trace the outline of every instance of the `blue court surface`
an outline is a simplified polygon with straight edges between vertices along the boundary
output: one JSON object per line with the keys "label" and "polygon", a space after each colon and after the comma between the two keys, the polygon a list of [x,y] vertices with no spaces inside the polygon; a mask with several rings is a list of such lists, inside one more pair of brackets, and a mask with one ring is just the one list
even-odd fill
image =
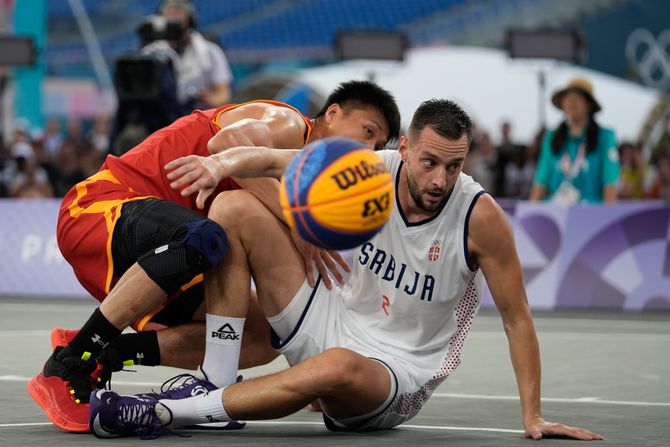
{"label": "blue court surface", "polygon": [[[322,424],[320,414],[303,411],[282,420],[249,422],[245,429],[233,432],[187,431],[188,437],[167,436],[150,442],[132,438],[101,440],[87,434],[68,434],[51,425],[42,411],[31,399],[26,390],[27,381],[38,372],[49,354],[49,333],[54,326],[77,328],[87,319],[96,304],[91,300],[47,300],[4,297],[0,299],[0,433],[0,446],[86,446],[100,444],[122,446],[148,442],[152,445],[291,446],[442,446],[506,446],[529,445],[534,442],[523,438],[517,390],[499,316],[494,312],[483,312],[476,320],[465,347],[462,365],[438,389],[419,415],[408,423],[391,431],[361,434],[330,433]],[[670,446],[670,314],[553,312],[535,314],[543,361],[543,411],[546,419],[584,427],[603,435],[606,439],[595,444],[601,446]],[[112,380],[114,390],[123,393],[146,392],[181,371],[164,367],[140,368],[135,372],[120,372]],[[265,367],[244,371],[247,378],[284,368],[285,364],[279,360]],[[560,439],[546,439],[540,445],[585,445],[580,442]]]}

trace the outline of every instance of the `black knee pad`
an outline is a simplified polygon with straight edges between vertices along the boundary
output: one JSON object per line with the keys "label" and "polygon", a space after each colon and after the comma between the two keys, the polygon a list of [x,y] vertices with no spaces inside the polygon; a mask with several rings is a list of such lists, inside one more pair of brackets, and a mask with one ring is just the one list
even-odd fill
{"label": "black knee pad", "polygon": [[184,222],[175,234],[173,240],[146,253],[138,259],[138,263],[153,281],[157,283],[169,296],[195,277],[219,263],[227,251],[228,247],[228,241],[224,229],[213,221],[208,219]]}

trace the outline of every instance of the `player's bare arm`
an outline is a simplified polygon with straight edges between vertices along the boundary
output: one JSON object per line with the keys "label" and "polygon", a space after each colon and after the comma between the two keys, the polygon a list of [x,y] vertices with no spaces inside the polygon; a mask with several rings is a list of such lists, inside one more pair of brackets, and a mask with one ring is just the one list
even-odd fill
{"label": "player's bare arm", "polygon": [[267,103],[257,102],[245,104],[232,110],[221,113],[216,120],[221,129],[208,141],[208,150],[214,154],[233,147],[242,146],[262,146],[281,149],[292,148],[301,148],[305,143],[304,138],[306,130],[306,124],[297,111],[287,107]]}
{"label": "player's bare arm", "polygon": [[165,165],[165,169],[168,171],[167,178],[172,181],[170,185],[173,189],[181,189],[181,193],[184,197],[201,191],[196,202],[201,209],[209,194],[205,195],[204,191],[211,193],[221,179],[228,177],[246,178],[268,177],[279,180],[286,166],[300,149],[289,150],[250,146],[242,146],[233,148],[210,157],[191,156],[179,158]]}
{"label": "player's bare arm", "polygon": [[[222,113],[217,118],[217,123],[221,129],[208,141],[208,150],[213,154],[209,157],[189,156],[176,160],[166,165],[166,170],[170,170],[168,177],[172,182],[171,187],[175,189],[183,189],[181,193],[186,196],[198,192],[196,202],[198,207],[204,207],[205,200],[209,197],[218,183],[224,178],[232,175],[224,169],[219,168],[226,163],[220,159],[221,152],[234,147],[264,147],[282,149],[291,148],[296,149],[303,148],[306,124],[298,113],[290,108],[264,103],[249,103]],[[258,178],[252,181],[241,181],[242,188],[254,190],[259,183],[264,193],[268,191],[278,192],[278,185],[275,180]],[[275,193],[259,197],[277,217],[281,218],[281,214]],[[263,177],[255,171],[251,173],[254,177]]]}
{"label": "player's bare arm", "polygon": [[545,187],[537,184],[535,184],[532,188],[529,199],[531,201],[539,201],[543,199],[546,195],[547,191]]}
{"label": "player's bare arm", "polygon": [[489,195],[482,195],[474,206],[469,225],[468,240],[468,248],[472,263],[480,266],[486,280],[496,305],[500,312],[509,345],[511,359],[518,386],[525,432],[525,436],[535,439],[540,439],[545,435],[568,437],[583,440],[601,440],[601,436],[584,429],[544,421],[541,412],[541,372],[539,346],[523,283],[522,272],[515,245],[511,226],[503,211]]}

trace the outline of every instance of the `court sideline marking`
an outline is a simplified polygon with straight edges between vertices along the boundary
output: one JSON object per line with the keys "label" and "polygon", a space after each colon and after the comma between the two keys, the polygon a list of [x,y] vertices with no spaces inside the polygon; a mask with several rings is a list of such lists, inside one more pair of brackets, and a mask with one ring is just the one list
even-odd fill
{"label": "court sideline marking", "polygon": [[[639,406],[670,407],[670,402],[623,401],[603,399],[595,397],[561,398],[542,397],[542,402],[565,403],[581,403],[610,405]],[[515,401],[519,401],[519,396],[491,395],[469,394],[445,393],[433,393],[431,397],[442,398],[471,399],[480,400]],[[158,386],[158,383],[148,382],[113,381],[115,385],[133,386],[149,388]],[[0,375],[0,382],[27,382],[32,378],[18,375]]]}
{"label": "court sideline marking", "polygon": [[[670,341],[670,334],[662,333],[628,332],[581,332],[577,331],[563,332],[556,332],[547,330],[538,332],[539,339],[555,339],[575,341],[610,341],[613,339],[623,339],[627,342],[641,342],[645,343],[654,342],[666,342]],[[35,329],[24,330],[20,329],[16,330],[0,330],[0,337],[47,337],[51,334],[51,330]],[[479,340],[484,339],[507,340],[503,331],[480,330],[469,334],[468,339]]]}
{"label": "court sideline marking", "polygon": [[[509,429],[482,427],[468,427],[446,426],[415,425],[411,424],[403,424],[397,428],[428,430],[468,431],[476,431],[502,433],[516,433],[521,434],[525,431],[516,429]],[[248,425],[262,426],[267,425],[302,426],[324,426],[323,422],[301,421],[246,421]],[[0,428],[28,427],[53,425],[49,422],[40,422],[38,423],[20,423],[0,424]]]}

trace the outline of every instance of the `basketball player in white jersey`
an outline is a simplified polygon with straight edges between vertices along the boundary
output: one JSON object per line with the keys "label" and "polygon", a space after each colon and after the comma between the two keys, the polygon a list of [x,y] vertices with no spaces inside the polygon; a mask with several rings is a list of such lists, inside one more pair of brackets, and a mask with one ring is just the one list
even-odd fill
{"label": "basketball player in white jersey", "polygon": [[[91,427],[96,435],[105,437],[132,434],[155,435],[163,429],[210,421],[269,419],[287,416],[318,399],[328,428],[359,431],[392,428],[414,417],[436,388],[459,365],[461,349],[481,301],[482,279],[486,279],[503,320],[519,390],[526,437],[539,439],[546,435],[597,441],[603,437],[584,429],[548,422],[542,418],[540,400],[540,363],[538,343],[527,301],[511,229],[501,208],[461,169],[471,141],[471,121],[467,114],[452,101],[433,100],[422,103],[415,113],[407,137],[402,137],[398,151],[378,151],[396,181],[396,204],[391,218],[381,232],[357,250],[350,279],[344,287],[328,290],[319,280],[313,289],[306,281],[304,265],[285,226],[246,191],[224,192],[216,200],[226,200],[225,214],[210,216],[225,228],[230,244],[229,252],[215,275],[225,293],[214,311],[232,317],[244,317],[248,308],[250,280],[252,273],[261,305],[275,333],[274,346],[285,355],[291,367],[283,372],[234,384],[202,395],[179,400],[157,400],[118,396],[110,391],[98,391],[91,401]],[[227,150],[222,168],[230,175],[279,176],[288,162],[287,151],[255,149],[251,158],[244,148]],[[188,180],[192,192],[207,186],[205,175]]]}

